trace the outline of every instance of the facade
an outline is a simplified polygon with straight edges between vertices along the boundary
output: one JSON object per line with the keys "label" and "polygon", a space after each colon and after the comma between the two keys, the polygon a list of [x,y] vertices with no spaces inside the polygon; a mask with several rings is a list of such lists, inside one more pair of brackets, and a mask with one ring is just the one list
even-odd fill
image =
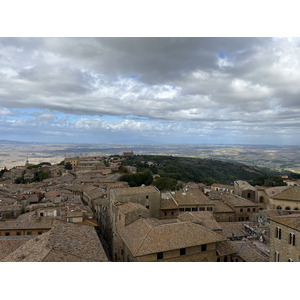
{"label": "facade", "polygon": [[290,214],[292,215],[274,217],[271,219],[270,236],[270,262],[300,262],[300,214]]}
{"label": "facade", "polygon": [[161,195],[160,214],[160,218],[161,220],[166,219],[176,219],[178,215],[178,204],[173,198],[171,193],[162,193]]}
{"label": "facade", "polygon": [[212,183],[211,190],[215,191],[224,192],[225,192],[229,193],[234,194],[234,186],[228,185],[226,185],[214,183],[213,185]]}

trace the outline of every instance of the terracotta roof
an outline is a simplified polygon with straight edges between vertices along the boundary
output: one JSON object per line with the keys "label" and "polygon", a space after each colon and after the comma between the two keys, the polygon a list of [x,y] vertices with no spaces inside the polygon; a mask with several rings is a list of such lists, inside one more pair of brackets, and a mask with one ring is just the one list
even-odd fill
{"label": "terracotta roof", "polygon": [[177,219],[183,222],[192,222],[197,224],[202,225],[207,228],[214,231],[221,231],[222,229],[218,222],[214,219],[213,214],[208,211],[199,211],[197,212],[185,212],[181,214],[177,217]]}
{"label": "terracotta roof", "polygon": [[120,235],[134,256],[141,256],[149,254],[189,247],[205,244],[213,243],[226,240],[220,235],[197,224],[190,222],[173,223],[160,225],[156,224],[149,224],[149,220],[142,218],[120,230]]}
{"label": "terracotta roof", "polygon": [[33,237],[25,236],[9,236],[7,237],[0,237],[0,261],[12,252],[31,239]]}
{"label": "terracotta roof", "polygon": [[206,195],[205,197],[204,193],[199,190],[195,189],[185,192],[179,191],[177,191],[173,194],[172,195],[174,199],[178,204],[179,206],[192,205],[212,205],[213,207],[213,203]]}
{"label": "terracotta roof", "polygon": [[251,201],[239,196],[226,193],[223,193],[222,196],[222,200],[226,203],[233,206],[234,207],[243,207],[247,206],[248,207],[257,207],[259,206],[255,203]]}
{"label": "terracotta roof", "polygon": [[116,195],[131,195],[143,193],[158,193],[159,191],[156,187],[152,186],[146,186],[142,187],[138,187],[120,188],[115,188],[113,189]]}
{"label": "terracotta roof", "polygon": [[121,203],[117,205],[118,208],[122,213],[127,214],[133,211],[140,210],[147,211],[148,213],[148,209],[144,206],[138,203],[135,203],[130,202],[126,203]]}
{"label": "terracotta roof", "polygon": [[0,230],[12,230],[17,229],[15,230],[28,229],[50,229],[52,226],[53,219],[49,218],[40,218],[42,219],[37,219],[29,221],[8,221],[0,222]]}
{"label": "terracotta roof", "polygon": [[280,199],[296,201],[300,201],[300,187],[298,186],[292,186],[278,193],[274,196],[271,198],[276,199]]}
{"label": "terracotta roof", "polygon": [[300,214],[290,214],[292,215],[283,216],[273,217],[271,220],[284,225],[292,228],[298,230],[296,231],[300,231]]}
{"label": "terracotta roof", "polygon": [[107,257],[102,246],[94,228],[95,227],[84,225],[79,225],[56,220],[53,229],[37,237],[32,239],[4,258],[2,261],[33,262],[81,262],[79,261],[93,262],[108,261]]}
{"label": "terracotta roof", "polygon": [[255,187],[254,187],[247,182],[246,181],[238,180],[234,182],[243,190],[251,190],[255,191]]}
{"label": "terracotta roof", "polygon": [[284,191],[285,190],[291,188],[288,186],[281,186],[277,187],[270,187],[265,189],[265,191],[267,194],[269,198],[273,198],[276,195]]}
{"label": "terracotta roof", "polygon": [[219,226],[220,225],[222,229],[222,233],[225,237],[229,239],[234,238],[239,238],[249,236],[249,235],[242,224],[239,222],[219,222]]}
{"label": "terracotta roof", "polygon": [[168,198],[170,199],[165,198],[163,199],[161,199],[160,205],[160,209],[178,209],[178,205],[174,200],[173,198]]}
{"label": "terracotta roof", "polygon": [[248,241],[230,241],[231,244],[237,252],[237,255],[241,257],[244,261],[249,262],[268,262],[268,260],[267,256],[262,255],[258,249],[252,243]]}
{"label": "terracotta roof", "polygon": [[218,242],[216,245],[216,251],[219,256],[224,256],[231,255],[237,253],[237,252],[233,246],[231,245],[229,241],[225,241],[221,242]]}
{"label": "terracotta roof", "polygon": [[213,204],[214,203],[215,204],[214,207],[214,212],[217,213],[234,213],[233,209],[221,200],[214,200]]}

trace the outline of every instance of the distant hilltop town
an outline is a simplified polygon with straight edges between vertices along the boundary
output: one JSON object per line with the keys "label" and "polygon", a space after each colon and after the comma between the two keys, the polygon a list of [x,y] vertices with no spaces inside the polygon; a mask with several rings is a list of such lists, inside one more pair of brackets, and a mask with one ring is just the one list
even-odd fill
{"label": "distant hilltop town", "polygon": [[[31,165],[29,157],[24,165],[0,170],[0,261],[7,262],[163,262],[300,262],[300,178],[296,173],[292,178],[286,175],[274,177],[263,176],[256,170],[238,166],[236,170],[240,176],[253,176],[252,179],[236,178],[229,174],[229,165],[221,165],[232,182],[231,184],[214,182],[214,176],[222,176],[210,160],[203,167],[202,177],[190,166],[180,168],[175,158],[168,156],[168,161],[172,161],[174,165],[168,165],[162,156],[156,160],[149,157],[138,157],[131,151],[119,155],[83,157],[67,157],[61,163],[53,165],[47,162]],[[210,174],[210,178],[205,177],[205,170]],[[189,178],[199,178],[192,182]]]}

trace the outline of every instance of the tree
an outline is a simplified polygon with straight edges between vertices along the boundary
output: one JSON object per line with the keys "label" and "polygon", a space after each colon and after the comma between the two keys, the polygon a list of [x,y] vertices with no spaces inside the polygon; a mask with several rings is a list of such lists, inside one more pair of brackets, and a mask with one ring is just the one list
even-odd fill
{"label": "tree", "polygon": [[72,163],[69,162],[65,163],[65,169],[68,170],[72,170],[73,169],[71,164]]}

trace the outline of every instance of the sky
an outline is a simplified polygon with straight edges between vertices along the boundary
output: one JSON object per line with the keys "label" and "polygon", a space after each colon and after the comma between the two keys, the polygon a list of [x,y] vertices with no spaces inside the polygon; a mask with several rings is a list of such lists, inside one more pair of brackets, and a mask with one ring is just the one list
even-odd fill
{"label": "sky", "polygon": [[29,142],[119,144],[256,144],[291,145],[300,144],[300,38],[294,38],[208,37],[192,38],[161,37],[99,38],[24,38],[1,37],[0,45],[0,140],[15,140]]}

